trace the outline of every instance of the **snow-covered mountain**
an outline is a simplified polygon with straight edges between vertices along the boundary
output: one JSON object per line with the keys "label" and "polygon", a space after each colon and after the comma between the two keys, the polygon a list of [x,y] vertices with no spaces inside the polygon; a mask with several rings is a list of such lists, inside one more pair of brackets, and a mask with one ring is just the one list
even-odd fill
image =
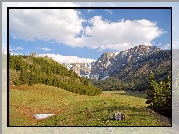
{"label": "snow-covered mountain", "polygon": [[65,65],[68,69],[72,69],[73,70],[80,76],[84,76],[90,78],[100,79],[104,79],[111,75],[114,71],[121,67],[123,67],[128,63],[131,61],[137,62],[135,63],[137,64],[133,66],[135,67],[136,66],[138,65],[137,61],[140,61],[142,58],[150,55],[157,51],[161,51],[161,49],[156,47],[157,46],[151,46],[139,45],[124,51],[118,52],[106,52],[101,55],[98,59],[97,61],[90,63],[72,63]]}

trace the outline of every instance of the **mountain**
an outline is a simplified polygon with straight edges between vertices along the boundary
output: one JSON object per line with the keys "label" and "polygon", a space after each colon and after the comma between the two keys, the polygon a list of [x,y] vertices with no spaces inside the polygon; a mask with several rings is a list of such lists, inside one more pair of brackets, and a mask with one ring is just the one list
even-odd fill
{"label": "mountain", "polygon": [[[33,53],[29,56],[10,56],[10,69],[15,71],[19,74],[20,71],[20,82],[18,79],[14,80],[14,83],[19,84],[27,83],[26,84],[38,82],[39,78],[41,83],[46,84],[63,83],[64,87],[68,87],[67,91],[68,90],[75,92],[79,88],[73,85],[77,85],[88,86],[83,88],[86,89],[91,88],[98,91],[94,85],[103,90],[116,90],[120,89],[127,90],[145,90],[147,86],[148,78],[151,71],[153,72],[156,77],[157,81],[165,80],[171,70],[171,50],[162,50],[154,46],[139,45],[124,51],[118,52],[105,52],[99,57],[97,61],[90,63],[71,63],[66,65],[64,64],[60,64],[53,60],[53,59],[46,56],[41,58],[37,53]],[[87,94],[84,90],[82,94]],[[86,81],[88,77],[88,79],[90,82]],[[36,72],[31,74],[30,72]],[[58,87],[58,84],[54,85]],[[86,76],[87,78],[82,78]]]}
{"label": "mountain", "polygon": [[133,48],[123,51],[119,52],[114,54],[115,53],[107,53],[108,55],[112,55],[110,59],[110,60],[106,58],[103,55],[97,60],[96,65],[98,66],[102,58],[104,62],[104,65],[106,66],[102,67],[100,66],[98,70],[93,71],[92,74],[96,73],[96,71],[99,75],[99,79],[101,79],[105,77],[110,76],[113,72],[115,70],[120,67],[122,67],[124,66],[131,61],[137,61],[141,59],[146,55],[149,55],[157,51],[160,51],[160,49],[154,46],[150,46],[140,45]]}
{"label": "mountain", "polygon": [[136,60],[133,60],[129,61],[126,65],[122,66],[118,66],[112,73],[109,78],[105,79],[106,80],[93,81],[94,84],[104,90],[120,89],[127,90],[146,90],[146,89],[148,85],[148,79],[151,72],[153,72],[155,76],[157,81],[165,81],[171,70],[171,50],[160,50],[162,51],[157,51],[151,54],[143,56],[142,58],[135,61]]}
{"label": "mountain", "polygon": [[[156,79],[159,80],[164,80],[167,76],[169,72],[170,70],[171,72],[171,51],[169,50],[160,50],[162,49],[155,47],[157,46],[151,46],[139,45],[124,51],[118,52],[106,52],[101,55],[98,59],[98,60],[92,63],[78,63],[68,64],[68,68],[69,66],[73,67],[71,69],[75,70],[78,65],[78,75],[81,76],[86,76],[87,78],[100,80],[98,81],[94,80],[90,80],[96,85],[104,90],[110,90],[115,88],[130,89],[132,90],[137,89],[141,90],[146,89],[148,77],[151,71],[156,75]],[[80,65],[83,64],[83,66]],[[86,65],[91,65],[89,66]]]}
{"label": "mountain", "polygon": [[101,57],[99,57],[97,61],[92,65],[91,72],[90,76],[98,76],[97,78],[101,79],[99,78],[102,76],[108,76],[108,72],[105,70],[108,70],[108,68],[111,64],[112,66],[112,61],[116,56],[118,53],[119,52],[106,52],[102,54]]}
{"label": "mountain", "polygon": [[93,63],[94,62],[90,63],[72,63],[65,65],[68,69],[68,70],[72,70],[76,72],[74,73],[76,73],[80,76],[85,76],[89,78],[89,75],[91,70],[91,66]]}
{"label": "mountain", "polygon": [[112,74],[114,70],[118,69],[117,68],[125,66],[126,64],[132,60],[133,61],[137,61],[143,58],[144,56],[149,55],[155,52],[160,51],[160,49],[154,46],[151,46],[139,45],[124,51],[118,52],[106,52],[101,55],[96,62],[88,63],[72,63],[65,66],[69,69],[75,70],[74,71],[80,76],[85,76],[89,78],[103,79],[106,78]]}

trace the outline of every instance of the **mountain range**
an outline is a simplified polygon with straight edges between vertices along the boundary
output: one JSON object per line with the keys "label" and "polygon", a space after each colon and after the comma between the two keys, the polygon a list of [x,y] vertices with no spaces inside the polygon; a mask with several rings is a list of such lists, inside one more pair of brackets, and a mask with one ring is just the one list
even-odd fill
{"label": "mountain range", "polygon": [[[55,86],[59,86],[57,85],[61,83],[67,82],[65,84],[67,87],[69,84],[68,82],[71,82],[71,87],[67,90],[71,90],[73,84],[80,84],[78,81],[81,81],[81,83],[86,88],[91,85],[94,89],[93,85],[102,90],[141,90],[146,90],[148,85],[148,80],[152,71],[157,81],[165,81],[170,73],[171,71],[171,50],[162,50],[155,46],[151,46],[139,45],[124,51],[118,52],[106,52],[101,55],[96,61],[89,63],[74,63],[66,64],[58,63],[51,58],[47,56],[44,57],[40,56],[35,52],[28,56],[11,56],[9,64],[11,70],[17,70],[14,76],[18,74],[18,79],[13,80],[17,85],[20,84],[27,83],[31,85],[37,82],[49,84],[50,83],[55,83]],[[84,94],[88,93],[85,90]],[[76,86],[75,89],[79,89]],[[49,63],[45,61],[49,61]],[[26,65],[26,69],[24,68]],[[29,72],[36,72],[32,73]],[[59,81],[60,83],[56,82]],[[19,79],[22,78],[22,80]]]}
{"label": "mountain range", "polygon": [[[124,51],[118,52],[106,52],[101,55],[98,59],[97,61],[90,63],[72,63],[65,65],[69,70],[71,69],[75,71],[79,76],[87,77],[88,78],[97,86],[103,89],[105,84],[105,89],[111,89],[109,85],[113,88],[121,87],[120,88],[140,89],[142,90],[146,88],[147,84],[147,80],[151,72],[152,71],[155,75],[157,80],[165,80],[167,76],[171,70],[171,50],[160,50],[162,49],[155,47],[157,46],[151,46],[139,45]],[[102,86],[99,85],[104,85]]]}

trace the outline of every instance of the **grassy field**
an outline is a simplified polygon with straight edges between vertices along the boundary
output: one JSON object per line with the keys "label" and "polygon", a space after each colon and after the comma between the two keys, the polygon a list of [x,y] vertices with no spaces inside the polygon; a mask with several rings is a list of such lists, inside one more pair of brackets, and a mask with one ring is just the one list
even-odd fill
{"label": "grassy field", "polygon": [[[145,108],[146,107],[145,100],[146,102],[145,96],[147,95],[143,94],[130,92],[104,92],[97,96],[92,96],[80,95],[69,92],[55,87],[42,85],[34,85],[32,86],[23,85],[19,86],[10,86],[9,97],[9,113],[10,111],[9,120],[9,125],[12,126],[170,126],[170,124],[166,118],[161,116],[150,110]],[[126,119],[121,121],[117,121],[112,119],[114,112],[118,112],[116,111],[123,112],[127,115]],[[39,120],[34,118],[32,114],[41,114],[39,113],[50,114],[56,114],[48,118]]]}

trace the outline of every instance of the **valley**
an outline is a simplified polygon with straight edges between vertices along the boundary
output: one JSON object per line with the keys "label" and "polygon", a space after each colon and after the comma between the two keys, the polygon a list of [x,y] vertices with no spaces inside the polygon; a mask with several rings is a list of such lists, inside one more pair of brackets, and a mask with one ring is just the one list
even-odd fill
{"label": "valley", "polygon": [[[107,52],[102,54],[96,62],[88,63],[71,63],[68,66],[62,63],[57,62],[48,56],[42,57],[35,53],[28,55],[9,55],[9,108],[10,116],[9,125],[12,126],[170,126],[171,110],[171,50],[161,50],[153,46],[148,46],[140,45],[125,51],[117,52]],[[114,120],[113,116],[115,112],[122,112],[127,115],[125,119],[120,121]],[[33,114],[54,114],[53,116],[39,120],[34,118]]]}
{"label": "valley", "polygon": [[[145,100],[146,94],[142,94],[137,92],[124,92],[116,91],[118,92],[109,91],[105,91],[100,94],[101,95],[93,96],[80,95],[72,93],[56,87],[36,84],[32,86],[25,85],[17,86],[10,86],[10,93],[9,91],[10,99],[10,109],[10,126],[170,126],[170,122],[167,118],[162,116],[151,110],[146,108]],[[127,115],[125,120],[117,121],[112,119],[113,115],[117,111],[123,112]],[[55,114],[55,115],[47,118],[39,120],[34,118],[33,115],[38,113]]]}

